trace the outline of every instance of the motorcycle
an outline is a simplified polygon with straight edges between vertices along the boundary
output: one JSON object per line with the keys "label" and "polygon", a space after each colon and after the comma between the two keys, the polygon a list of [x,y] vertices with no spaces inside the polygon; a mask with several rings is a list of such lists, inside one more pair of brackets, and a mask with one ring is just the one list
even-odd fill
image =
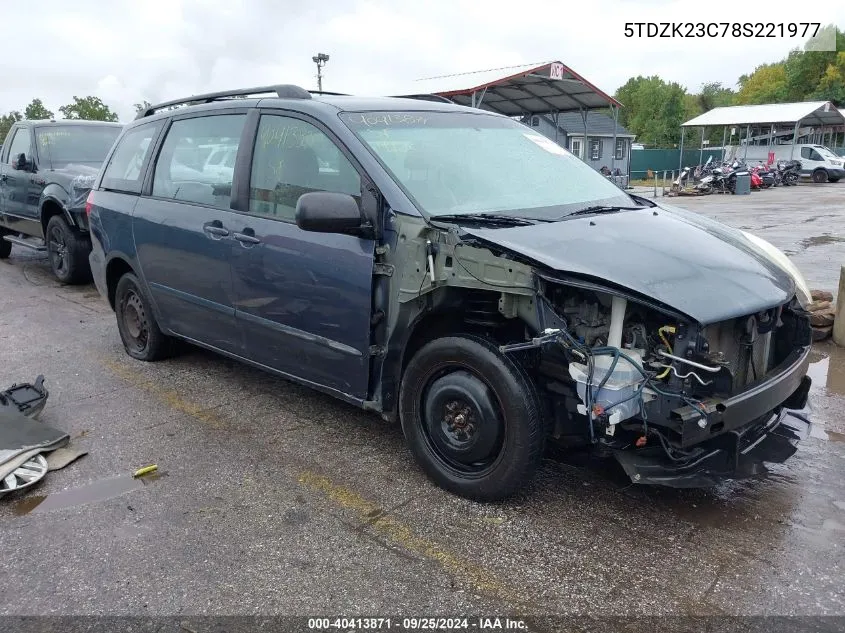
{"label": "motorcycle", "polygon": [[749,170],[752,176],[752,187],[755,187],[755,180],[759,180],[756,188],[763,188],[767,189],[776,185],[776,179],[774,173],[768,169],[769,168],[761,163],[760,165],[753,167]]}
{"label": "motorcycle", "polygon": [[[737,176],[749,174],[746,164],[741,159],[735,159],[726,170],[724,166],[722,170],[725,182],[724,183],[724,188],[732,194],[736,194],[736,188]],[[753,177],[752,179],[752,189],[753,187]],[[758,175],[758,180],[761,180]]]}
{"label": "motorcycle", "polygon": [[780,180],[784,186],[794,186],[798,184],[802,167],[801,162],[797,160],[782,160],[777,162],[777,170],[780,175]]}

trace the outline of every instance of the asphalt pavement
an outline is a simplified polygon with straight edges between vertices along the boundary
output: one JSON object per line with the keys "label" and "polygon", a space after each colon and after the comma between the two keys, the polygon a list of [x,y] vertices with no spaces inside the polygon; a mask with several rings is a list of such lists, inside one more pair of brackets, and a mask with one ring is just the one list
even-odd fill
{"label": "asphalt pavement", "polygon": [[[633,615],[845,615],[845,419],[845,352],[829,342],[815,346],[811,370],[814,386],[808,412],[816,426],[795,457],[763,480],[726,483],[711,490],[675,490],[631,485],[615,464],[550,453],[531,488],[508,503],[484,505],[457,498],[431,484],[413,462],[398,427],[325,396],[192,347],[172,360],[151,364],[134,361],[123,352],[112,311],[92,286],[64,287],[53,281],[45,258],[17,248],[0,267],[0,387],[45,375],[50,394],[41,420],[71,433],[73,445],[88,448],[90,454],[48,477],[27,496],[0,498],[0,615],[88,614],[131,615],[254,614],[408,615],[462,613]],[[839,263],[845,263],[845,183],[671,201],[756,233],[791,253],[814,287],[835,291]],[[130,479],[134,469],[157,463],[158,475],[142,481]]]}

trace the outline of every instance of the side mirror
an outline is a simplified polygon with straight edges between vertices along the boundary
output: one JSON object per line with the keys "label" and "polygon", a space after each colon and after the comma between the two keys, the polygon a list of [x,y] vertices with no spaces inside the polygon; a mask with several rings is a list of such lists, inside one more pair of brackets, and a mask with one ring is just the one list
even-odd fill
{"label": "side mirror", "polygon": [[323,192],[311,192],[300,195],[296,207],[296,222],[299,227],[306,231],[329,233],[340,233],[360,228],[364,222],[356,200],[350,194]]}
{"label": "side mirror", "polygon": [[29,161],[24,153],[21,153],[13,160],[12,165],[13,169],[26,171],[30,170],[32,166],[31,161]]}

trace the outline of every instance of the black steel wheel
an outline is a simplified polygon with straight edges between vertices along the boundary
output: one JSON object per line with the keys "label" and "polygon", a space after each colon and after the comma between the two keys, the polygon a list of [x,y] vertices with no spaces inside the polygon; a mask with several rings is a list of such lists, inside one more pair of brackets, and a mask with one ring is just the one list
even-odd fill
{"label": "black steel wheel", "polygon": [[453,370],[444,369],[439,376],[431,378],[422,403],[423,436],[431,449],[444,464],[466,476],[479,476],[490,470],[501,456],[501,449],[504,432],[504,421],[494,395],[486,383],[477,376],[463,369]]}
{"label": "black steel wheel", "polygon": [[822,169],[816,169],[812,175],[812,179],[814,183],[824,183],[828,181],[828,174],[826,170]]}
{"label": "black steel wheel", "polygon": [[410,449],[429,477],[440,486],[459,495],[481,501],[496,501],[512,495],[530,479],[542,456],[545,437],[542,414],[534,386],[525,370],[484,339],[470,336],[455,336],[437,339],[422,347],[409,362],[400,387],[400,416],[403,430]]}
{"label": "black steel wheel", "polygon": [[51,268],[55,277],[61,282],[67,284],[77,284],[89,281],[91,276],[88,256],[91,248],[89,239],[70,227],[65,218],[60,215],[56,215],[50,218],[46,229],[45,240]]}
{"label": "black steel wheel", "polygon": [[131,357],[146,361],[155,361],[169,356],[172,351],[172,340],[162,333],[156,321],[149,301],[145,295],[136,276],[127,272],[119,281],[115,293],[115,309],[118,328],[125,350]]}

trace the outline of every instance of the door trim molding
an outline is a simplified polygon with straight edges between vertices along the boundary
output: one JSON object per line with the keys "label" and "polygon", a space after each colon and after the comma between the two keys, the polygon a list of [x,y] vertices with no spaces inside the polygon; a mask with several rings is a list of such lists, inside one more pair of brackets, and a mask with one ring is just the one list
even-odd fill
{"label": "door trim molding", "polygon": [[363,357],[363,353],[358,349],[331,339],[317,335],[271,320],[262,318],[248,312],[235,309],[236,319],[240,319],[281,333],[324,346],[330,349],[352,356],[359,357]]}

